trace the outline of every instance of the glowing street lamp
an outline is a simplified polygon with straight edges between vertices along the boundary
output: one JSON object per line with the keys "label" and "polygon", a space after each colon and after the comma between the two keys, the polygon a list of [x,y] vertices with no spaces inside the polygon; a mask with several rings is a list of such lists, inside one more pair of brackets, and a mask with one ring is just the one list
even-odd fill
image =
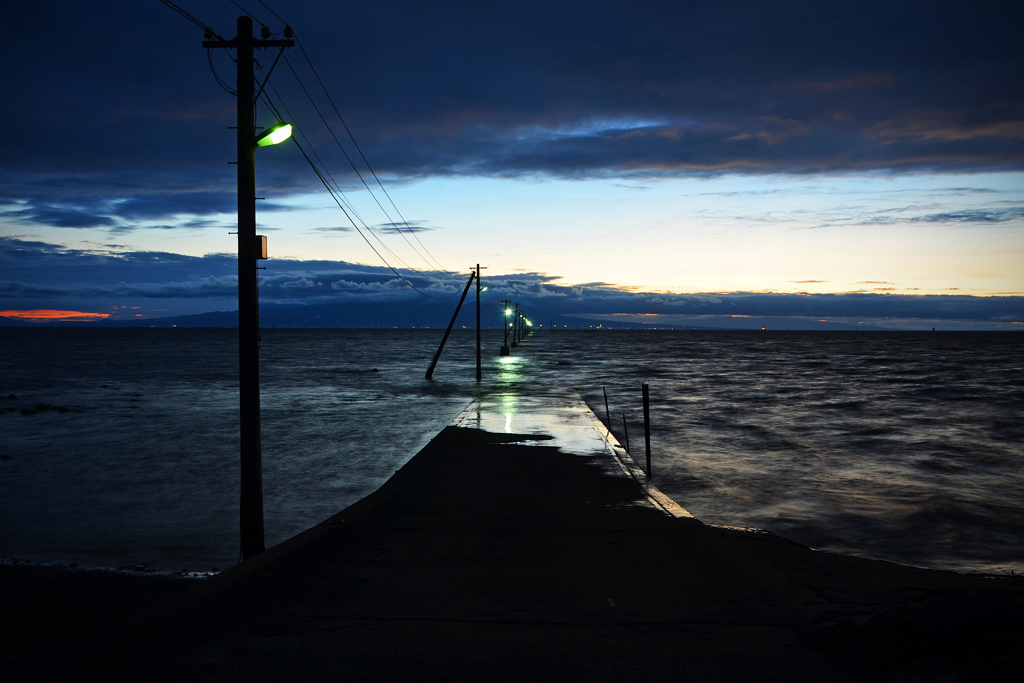
{"label": "glowing street lamp", "polygon": [[258,135],[255,140],[257,147],[261,147],[278,144],[290,138],[292,134],[292,124],[281,122],[267,129]]}

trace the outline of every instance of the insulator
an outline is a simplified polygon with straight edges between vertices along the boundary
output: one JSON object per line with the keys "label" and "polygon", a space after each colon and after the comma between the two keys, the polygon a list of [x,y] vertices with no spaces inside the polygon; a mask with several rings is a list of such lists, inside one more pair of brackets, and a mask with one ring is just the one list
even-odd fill
{"label": "insulator", "polygon": [[266,25],[263,25],[261,31],[261,37],[265,40],[271,38],[271,33],[269,29]]}
{"label": "insulator", "polygon": [[206,40],[212,40],[215,36],[214,31],[209,27],[205,27],[204,32],[204,36]]}
{"label": "insulator", "polygon": [[290,26],[291,25],[286,25],[283,34],[286,39],[292,39],[294,34]]}

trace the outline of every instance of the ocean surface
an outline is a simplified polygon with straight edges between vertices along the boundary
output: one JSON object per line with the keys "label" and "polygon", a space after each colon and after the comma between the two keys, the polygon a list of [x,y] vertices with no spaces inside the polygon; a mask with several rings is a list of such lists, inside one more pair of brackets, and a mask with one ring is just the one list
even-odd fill
{"label": "ocean surface", "polygon": [[[812,547],[934,568],[1002,573],[1024,569],[1024,333],[978,333],[657,331],[537,332],[508,358],[499,358],[500,330],[484,331],[484,382],[475,382],[472,330],[454,331],[431,382],[422,377],[442,334],[437,330],[298,330],[264,329],[261,366],[265,507],[268,547],[299,533],[373,491],[477,397],[490,393],[579,392],[603,420],[606,388],[614,433],[624,442],[623,415],[637,461],[643,462],[641,382],[650,384],[654,482],[705,523],[765,529]],[[167,572],[209,572],[238,562],[238,421],[236,331],[220,329],[2,329],[0,337],[0,555],[12,559]]]}

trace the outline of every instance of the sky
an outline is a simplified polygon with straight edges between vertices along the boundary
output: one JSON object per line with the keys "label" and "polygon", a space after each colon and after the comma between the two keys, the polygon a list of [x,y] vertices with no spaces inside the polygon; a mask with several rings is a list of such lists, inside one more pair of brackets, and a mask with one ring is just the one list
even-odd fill
{"label": "sky", "polygon": [[[338,324],[445,324],[472,265],[482,264],[492,318],[506,297],[560,325],[630,323],[665,326],[908,329],[1024,329],[1024,53],[1019,38],[1024,8],[1005,3],[883,2],[338,2],[244,0],[240,5],[279,38],[287,20],[300,43],[277,61],[258,109],[258,125],[270,126],[280,115],[297,126],[296,141],[257,151],[257,232],[268,236],[270,256],[261,280],[262,317],[285,321],[328,306]],[[16,128],[0,147],[0,321],[139,321],[236,309],[236,214],[234,66],[229,51],[202,49],[203,29],[157,0],[83,2],[2,2],[10,34],[0,111]],[[227,39],[243,9],[226,0],[182,0],[176,5]],[[258,52],[261,83],[278,55]],[[341,191],[330,195],[310,164]]]}

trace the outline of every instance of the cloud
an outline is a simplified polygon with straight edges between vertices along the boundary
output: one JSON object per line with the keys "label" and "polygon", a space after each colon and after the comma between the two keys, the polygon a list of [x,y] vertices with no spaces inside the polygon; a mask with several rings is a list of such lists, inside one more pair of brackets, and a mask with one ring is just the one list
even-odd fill
{"label": "cloud", "polygon": [[880,140],[882,144],[890,144],[907,141],[928,142],[955,142],[968,141],[978,138],[992,138],[1008,140],[1024,139],[1024,121],[1016,119],[987,121],[983,123],[967,123],[940,117],[928,118],[908,117],[900,120],[884,121],[874,125],[864,132],[867,137]]}
{"label": "cloud", "polygon": [[352,280],[338,280],[331,283],[330,288],[335,291],[341,292],[362,293],[401,292],[405,292],[406,284],[397,278],[381,281],[375,281],[363,282]]}
{"label": "cloud", "polygon": [[796,89],[823,92],[834,92],[845,93],[854,91],[893,87],[899,83],[899,77],[893,74],[879,73],[861,73],[831,79],[809,80],[802,80],[794,81],[790,86]]}
{"label": "cloud", "polygon": [[68,321],[83,321],[109,318],[111,314],[76,311],[44,309],[34,310],[0,310],[0,317],[11,318],[38,322],[59,320]]}
{"label": "cloud", "polygon": [[[841,206],[822,211],[770,212],[739,217],[748,222],[765,222],[798,224],[795,229],[819,229],[840,226],[877,226],[922,223],[949,223],[967,226],[980,226],[1004,223],[1024,223],[1024,207],[1018,206],[1016,201],[1002,201],[986,206],[935,212],[926,210],[936,206],[895,206],[878,209],[867,209],[856,206],[849,207]],[[948,201],[945,196],[937,202]],[[1014,206],[1004,206],[1008,203]]]}
{"label": "cloud", "polygon": [[953,223],[998,223],[1016,220],[1024,218],[1024,206],[1005,209],[973,209],[924,215],[910,218],[914,222]]}
{"label": "cloud", "polygon": [[[16,208],[5,211],[1,216],[22,223],[32,223],[61,228],[106,228],[114,232],[127,232],[137,229],[141,222],[165,220],[181,216],[186,218],[175,224],[147,224],[146,228],[163,229],[197,229],[223,226],[225,222],[195,217],[224,214],[229,216],[237,211],[237,194],[233,192],[168,192],[127,195],[65,195],[7,196],[5,203]],[[259,207],[260,212],[293,210],[290,206],[263,201]]]}
{"label": "cloud", "polygon": [[[118,306],[140,306],[143,318],[237,308],[236,258],[228,253],[194,257],[162,252],[140,252],[121,249],[70,249],[54,244],[0,237],[0,270],[7,279],[0,281],[0,298],[6,311],[61,310],[71,311],[112,310]],[[721,293],[668,294],[627,290],[601,282],[567,286],[558,284],[557,275],[529,272],[486,276],[485,310],[498,309],[505,298],[519,303],[532,319],[550,321],[579,315],[720,316],[847,318],[939,319],[1013,322],[1024,318],[1024,296],[975,297],[959,295],[955,288],[944,294],[907,295],[867,292],[841,294]],[[411,271],[402,274],[419,289],[437,298],[424,298],[386,268],[330,261],[272,260],[260,280],[260,298],[264,305],[343,306],[345,311],[362,311],[356,318],[339,317],[339,321],[379,323],[384,315],[394,324],[446,324],[465,281]],[[112,318],[140,313],[129,308],[116,310]],[[862,281],[870,285],[887,283]]]}
{"label": "cloud", "polygon": [[[61,228],[107,228],[114,232],[123,232],[133,229],[141,221],[163,220],[177,216],[190,216],[233,213],[237,208],[237,197],[231,192],[187,192],[162,194],[108,195],[81,195],[23,194],[18,192],[18,188],[7,186],[4,190],[9,193],[4,202],[10,208],[1,215],[7,219],[22,223],[46,225]],[[177,225],[159,225],[154,227],[166,229],[211,227],[220,223],[198,218],[189,218]]]}
{"label": "cloud", "polygon": [[684,297],[675,297],[665,302],[666,306],[694,306],[705,307],[710,304],[722,304],[723,302],[721,298],[717,296],[696,294],[694,295],[688,295]]}
{"label": "cloud", "polygon": [[[639,2],[599,5],[582,12],[573,3],[522,2],[514,6],[455,3],[439,7],[400,0],[347,6],[296,3],[286,13],[334,98],[344,87],[344,116],[360,147],[335,130],[344,154],[288,72],[276,71],[272,83],[302,129],[309,146],[344,186],[353,182],[345,154],[370,178],[362,153],[385,182],[447,175],[610,177],[640,189],[644,179],[679,174],[853,172],[880,170],[961,171],[1024,168],[1024,69],[1017,46],[1021,10],[994,3],[920,8],[875,1],[827,7],[805,0],[769,7],[751,0],[728,4]],[[234,102],[213,82],[198,29],[161,5],[114,2],[103,13],[88,5],[57,0],[47,3],[16,3],[7,9],[7,21],[22,28],[9,37],[8,50],[20,58],[5,72],[7,91],[19,94],[0,101],[0,116],[19,123],[20,134],[6,141],[0,163],[1,201],[21,201],[21,219],[55,227],[126,229],[141,221],[175,227],[174,216],[210,216],[230,210],[235,177]],[[284,144],[257,154],[258,194],[278,199],[315,190],[320,183],[294,145]],[[235,9],[225,3],[201,7],[204,20],[230,36]],[[335,26],[388,26],[387,42],[369,30],[337,42]],[[169,66],[154,72],[143,59],[124,58],[157,50]],[[232,63],[219,54],[214,67],[230,82]],[[119,40],[97,43],[92,36],[113,34]],[[298,71],[308,84],[315,79],[310,71]],[[288,210],[281,204],[260,210]]]}
{"label": "cloud", "polygon": [[322,284],[306,278],[301,278],[297,280],[284,282],[279,285],[283,289],[304,288],[315,288],[318,284],[322,286]]}
{"label": "cloud", "polygon": [[380,232],[391,234],[406,234],[431,231],[439,229],[438,227],[424,225],[425,221],[414,221],[399,223],[392,222],[375,225],[374,229]]}

